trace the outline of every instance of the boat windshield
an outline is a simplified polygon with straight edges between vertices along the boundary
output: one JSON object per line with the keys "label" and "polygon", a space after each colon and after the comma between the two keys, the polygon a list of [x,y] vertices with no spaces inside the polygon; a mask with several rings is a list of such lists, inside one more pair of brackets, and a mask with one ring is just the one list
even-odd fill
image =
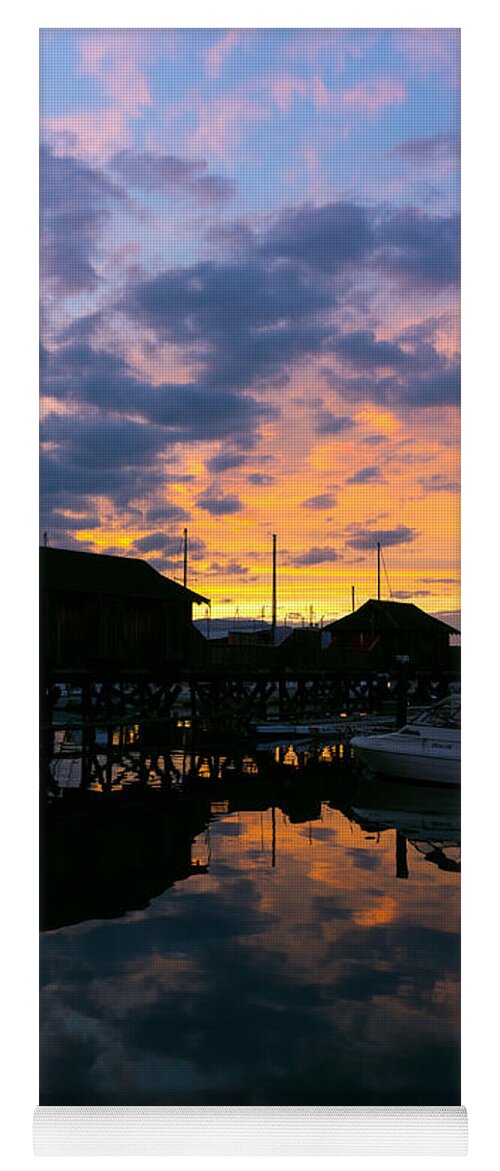
{"label": "boat windshield", "polygon": [[413,724],[440,727],[460,728],[461,704],[459,696],[449,696],[436,705],[432,708],[425,711],[410,722]]}

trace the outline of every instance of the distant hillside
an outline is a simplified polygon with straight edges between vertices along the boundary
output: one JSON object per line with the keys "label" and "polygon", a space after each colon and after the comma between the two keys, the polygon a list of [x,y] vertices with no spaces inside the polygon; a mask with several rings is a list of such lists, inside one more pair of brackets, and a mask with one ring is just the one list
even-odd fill
{"label": "distant hillside", "polygon": [[[249,632],[268,631],[271,627],[271,623],[256,619],[237,617],[233,618],[217,618],[209,619],[203,618],[194,620],[195,627],[207,638],[224,638],[232,631]],[[437,612],[435,617],[461,630],[461,610]],[[299,624],[288,625],[278,624],[276,630],[276,644],[280,643],[293,631],[301,628]]]}
{"label": "distant hillside", "polygon": [[[271,623],[256,619],[234,618],[215,618],[210,620],[204,619],[195,619],[193,625],[207,638],[223,638],[233,631],[257,633],[259,631],[265,632],[271,629]],[[276,644],[280,643],[295,629],[299,626],[283,625],[278,625],[276,629]]]}

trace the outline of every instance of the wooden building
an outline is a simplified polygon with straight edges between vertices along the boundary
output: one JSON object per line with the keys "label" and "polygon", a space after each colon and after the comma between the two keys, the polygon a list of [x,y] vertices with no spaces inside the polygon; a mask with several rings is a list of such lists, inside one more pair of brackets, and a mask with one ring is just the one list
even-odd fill
{"label": "wooden building", "polygon": [[226,636],[207,640],[205,648],[205,663],[216,670],[227,670],[229,676],[232,672],[251,671],[265,671],[275,669],[277,662],[277,650],[273,643],[273,632],[271,628],[255,631],[237,630],[228,632]]}
{"label": "wooden building", "polygon": [[40,548],[40,647],[42,668],[51,670],[92,670],[163,669],[187,663],[200,637],[192,623],[192,604],[206,603],[207,599],[163,576],[144,560],[60,549]]}
{"label": "wooden building", "polygon": [[322,667],[322,631],[316,627],[305,627],[292,630],[279,646],[279,658],[280,666],[286,669],[310,669],[317,670]]}
{"label": "wooden building", "polygon": [[456,648],[450,646],[450,636],[459,633],[457,629],[423,611],[414,604],[386,601],[370,600],[354,612],[326,626],[324,630],[332,636],[325,654],[331,665],[340,669],[371,671],[382,671],[393,670],[406,663],[411,670],[450,670],[456,668],[457,663]]}

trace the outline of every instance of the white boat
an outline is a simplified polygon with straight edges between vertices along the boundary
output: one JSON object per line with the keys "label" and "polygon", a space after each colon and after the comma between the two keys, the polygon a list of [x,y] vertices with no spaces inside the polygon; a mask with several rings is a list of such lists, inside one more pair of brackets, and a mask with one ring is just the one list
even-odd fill
{"label": "white boat", "polygon": [[372,772],[414,781],[422,781],[437,784],[460,784],[460,697],[453,694],[419,715],[416,719],[394,732],[379,735],[355,736],[350,742],[359,758]]}
{"label": "white boat", "polygon": [[[346,713],[336,718],[325,720],[311,718],[309,722],[271,721],[253,726],[253,731],[263,740],[268,738],[274,741],[275,737],[287,738],[299,737],[313,740],[331,736],[336,737],[338,733],[349,736],[354,727],[365,724],[375,728],[379,725],[387,728],[387,716],[368,715],[364,716],[355,715],[350,717]],[[293,739],[288,739],[288,743],[292,743]]]}

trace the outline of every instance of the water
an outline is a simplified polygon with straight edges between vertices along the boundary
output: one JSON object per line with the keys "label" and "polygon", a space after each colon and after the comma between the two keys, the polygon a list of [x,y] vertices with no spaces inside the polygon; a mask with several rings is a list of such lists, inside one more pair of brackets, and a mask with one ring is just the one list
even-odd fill
{"label": "water", "polygon": [[94,793],[83,802],[75,789],[70,802],[57,798],[46,823],[42,891],[45,930],[41,937],[41,1104],[459,1104],[459,933],[458,814],[456,794],[392,785],[364,787],[333,757],[322,773],[284,766],[277,777],[247,763],[245,772],[210,782],[206,769],[193,785],[182,779],[162,794],[157,779],[138,796],[132,786],[123,800]]}

